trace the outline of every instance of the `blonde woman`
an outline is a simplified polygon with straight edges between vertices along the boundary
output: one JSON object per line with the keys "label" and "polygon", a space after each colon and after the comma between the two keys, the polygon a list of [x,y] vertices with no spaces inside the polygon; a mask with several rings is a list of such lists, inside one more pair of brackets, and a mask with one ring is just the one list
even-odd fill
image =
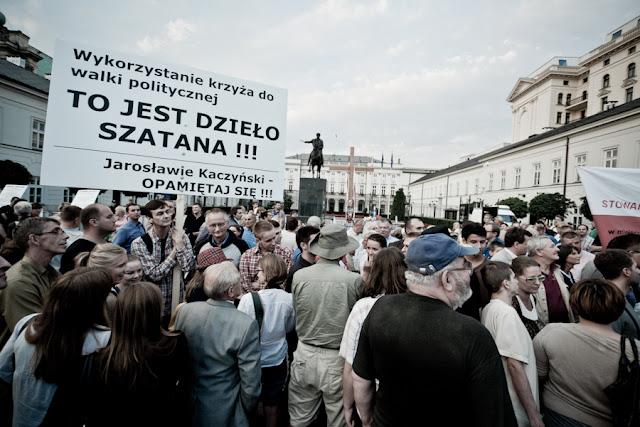
{"label": "blonde woman", "polygon": [[120,291],[118,284],[122,281],[128,260],[127,254],[125,249],[112,243],[103,243],[95,246],[91,252],[83,252],[76,256],[75,261],[76,268],[83,266],[95,268],[103,268],[108,271],[112,279],[112,287],[107,299],[107,308],[110,320],[115,306],[116,298]]}

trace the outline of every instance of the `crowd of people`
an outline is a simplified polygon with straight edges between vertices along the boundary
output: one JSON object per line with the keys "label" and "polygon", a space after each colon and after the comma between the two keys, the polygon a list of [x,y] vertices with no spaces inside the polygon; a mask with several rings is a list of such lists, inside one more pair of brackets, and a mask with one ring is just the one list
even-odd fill
{"label": "crowd of people", "polygon": [[[479,425],[484,426],[609,426],[629,415],[631,394],[618,393],[621,358],[632,360],[640,333],[640,268],[640,234],[622,234],[603,247],[584,224],[575,229],[558,217],[551,228],[544,222],[529,225],[510,224],[486,214],[482,223],[466,222],[452,227],[427,225],[415,217],[396,227],[387,219],[357,219],[348,226],[286,214],[278,202],[270,210],[259,206],[203,209],[198,203],[191,206],[183,227],[175,227],[175,204],[169,200],[152,200],[142,206],[132,202],[125,206],[93,204],[82,209],[65,204],[55,216],[43,217],[40,207],[17,199],[0,210],[0,424],[19,426],[56,425],[339,426]],[[180,304],[172,307],[176,290]]]}

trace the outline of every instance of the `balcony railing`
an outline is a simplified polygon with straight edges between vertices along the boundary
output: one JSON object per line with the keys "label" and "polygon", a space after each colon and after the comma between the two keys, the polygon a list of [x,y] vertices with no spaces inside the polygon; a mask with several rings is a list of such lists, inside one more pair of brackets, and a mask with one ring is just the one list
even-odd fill
{"label": "balcony railing", "polygon": [[588,96],[589,95],[587,95],[576,98],[573,98],[566,102],[566,106],[574,105],[586,100],[587,100]]}

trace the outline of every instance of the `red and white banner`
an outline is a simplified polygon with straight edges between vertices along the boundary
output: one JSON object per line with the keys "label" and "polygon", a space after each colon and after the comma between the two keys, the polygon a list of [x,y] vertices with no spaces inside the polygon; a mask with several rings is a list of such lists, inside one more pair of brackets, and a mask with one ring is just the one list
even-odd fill
{"label": "red and white banner", "polygon": [[593,167],[577,167],[586,195],[602,245],[606,247],[611,240],[620,235],[632,233],[640,234],[640,169],[632,169]]}

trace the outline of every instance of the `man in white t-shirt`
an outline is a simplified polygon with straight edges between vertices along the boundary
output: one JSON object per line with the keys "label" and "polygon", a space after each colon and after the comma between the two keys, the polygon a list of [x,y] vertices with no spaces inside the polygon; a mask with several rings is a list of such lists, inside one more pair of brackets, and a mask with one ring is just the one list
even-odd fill
{"label": "man in white t-shirt", "polygon": [[532,341],[525,327],[511,303],[518,290],[518,283],[514,274],[509,265],[501,262],[488,262],[481,270],[484,283],[491,293],[491,300],[483,309],[481,319],[483,325],[489,330],[501,355],[508,387],[516,418],[519,426],[544,426],[539,412],[538,383],[536,361]]}

